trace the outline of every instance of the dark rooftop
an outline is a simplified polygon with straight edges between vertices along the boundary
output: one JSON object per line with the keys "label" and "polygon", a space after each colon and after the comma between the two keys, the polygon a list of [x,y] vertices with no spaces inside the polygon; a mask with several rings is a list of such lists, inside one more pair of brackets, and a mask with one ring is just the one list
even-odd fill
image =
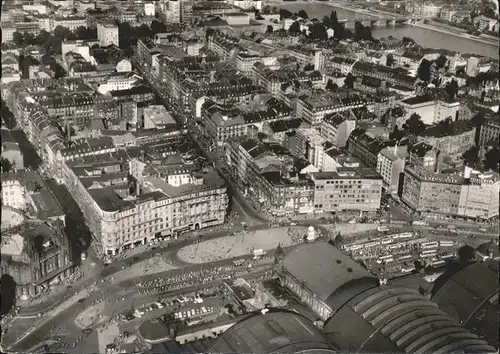
{"label": "dark rooftop", "polygon": [[218,338],[208,352],[215,353],[257,353],[261,354],[270,353],[334,353],[334,349],[328,343],[326,339],[316,327],[306,318],[295,312],[275,309],[267,309],[267,312],[258,311],[251,314],[247,317],[234,325]]}

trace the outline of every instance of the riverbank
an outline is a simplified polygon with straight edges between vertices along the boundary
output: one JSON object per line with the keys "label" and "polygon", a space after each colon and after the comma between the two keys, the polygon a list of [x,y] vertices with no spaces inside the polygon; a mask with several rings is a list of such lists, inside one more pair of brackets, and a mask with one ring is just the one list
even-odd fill
{"label": "riverbank", "polygon": [[[402,35],[416,39],[420,37],[418,43],[425,47],[434,48],[443,48],[448,50],[475,53],[496,58],[498,57],[497,49],[499,45],[498,41],[493,39],[477,37],[461,32],[461,29],[452,29],[436,24],[417,24],[413,25],[404,25],[396,28],[374,27],[373,30],[374,36],[379,32],[399,37],[394,31],[399,32],[408,32]],[[293,13],[303,9],[312,17],[320,18],[329,14],[329,10],[325,10],[327,6],[333,10],[340,10],[343,16],[347,16],[349,18],[361,16],[374,19],[391,16],[398,17],[396,14],[378,9],[365,10],[343,2],[323,1],[274,1],[265,3],[272,7],[290,9]],[[461,40],[451,44],[448,39],[442,37],[430,39],[425,31],[430,31],[441,34],[444,36],[452,36]],[[477,49],[483,44],[491,46],[490,50],[481,50]],[[409,32],[413,32],[418,28],[421,33],[412,36]],[[471,46],[463,45],[466,41],[471,41]],[[317,11],[310,10],[317,7]],[[437,43],[428,44],[429,41]],[[471,47],[466,50],[465,47]]]}
{"label": "riverbank", "polygon": [[496,41],[491,40],[477,37],[477,36],[470,35],[466,33],[461,32],[457,32],[443,28],[428,24],[420,23],[418,23],[413,26],[441,33],[471,40],[481,43],[491,45],[500,46],[500,44]]}

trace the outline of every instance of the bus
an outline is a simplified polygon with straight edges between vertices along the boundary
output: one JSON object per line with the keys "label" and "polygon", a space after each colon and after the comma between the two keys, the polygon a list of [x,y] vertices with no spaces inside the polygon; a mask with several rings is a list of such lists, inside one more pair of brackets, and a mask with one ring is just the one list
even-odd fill
{"label": "bus", "polygon": [[402,256],[398,257],[398,261],[406,261],[412,259],[412,256],[410,255],[404,255],[406,256]]}
{"label": "bus", "polygon": [[403,239],[407,239],[412,237],[413,235],[413,233],[411,232],[404,232],[406,233],[401,233],[397,235],[399,237],[397,238]]}
{"label": "bus", "polygon": [[437,261],[432,261],[431,260],[430,265],[434,267],[438,267],[444,265],[445,263],[445,261],[443,260],[435,260]]}
{"label": "bus", "polygon": [[440,245],[439,244],[438,242],[426,242],[421,245],[421,248],[425,250],[425,249],[429,249],[436,248]]}
{"label": "bus", "polygon": [[440,257],[440,259],[445,260],[449,259],[454,258],[454,254],[453,253],[449,253],[447,254],[446,254]]}
{"label": "bus", "polygon": [[393,241],[391,237],[387,237],[382,239],[381,239],[380,243],[383,245],[388,244],[393,242],[391,241]]}
{"label": "bus", "polygon": [[378,241],[373,241],[371,242],[364,243],[363,242],[362,247],[367,248],[369,248],[380,245],[380,242]]}
{"label": "bus", "polygon": [[454,244],[454,242],[452,241],[439,241],[439,246],[442,247],[452,247]]}
{"label": "bus", "polygon": [[380,227],[377,227],[377,231],[380,232],[385,232],[389,231],[389,228],[384,226]]}
{"label": "bus", "polygon": [[388,256],[383,256],[378,258],[377,263],[381,264],[382,263],[389,263],[394,261],[394,259],[392,255],[386,255]]}

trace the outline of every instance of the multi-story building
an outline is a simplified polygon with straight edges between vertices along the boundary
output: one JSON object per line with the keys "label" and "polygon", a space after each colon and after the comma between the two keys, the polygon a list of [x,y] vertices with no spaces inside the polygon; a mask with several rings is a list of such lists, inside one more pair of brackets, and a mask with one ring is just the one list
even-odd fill
{"label": "multi-story building", "polygon": [[418,114],[426,125],[432,125],[451,117],[454,122],[458,118],[458,114],[461,106],[460,102],[448,102],[440,100],[436,100],[430,96],[416,96],[403,100],[398,104],[405,110],[406,115],[397,119],[399,120],[391,125],[397,125],[401,128],[405,121],[414,113]]}
{"label": "multi-story building", "polygon": [[352,70],[352,74],[356,77],[368,76],[383,80],[390,84],[391,88],[396,87],[401,87],[414,90],[417,79],[409,75],[402,73],[400,69],[387,67],[388,66],[378,65],[361,61],[357,61],[353,66]]}
{"label": "multi-story building", "polygon": [[400,181],[404,170],[407,153],[407,146],[399,146],[395,145],[394,147],[385,147],[378,153],[376,170],[382,177],[383,185],[383,189],[389,193],[395,195],[399,192]]}
{"label": "multi-story building", "polygon": [[309,96],[302,96],[297,98],[296,117],[304,120],[314,126],[320,126],[325,116],[328,114],[346,111],[353,108],[360,108],[366,105],[366,101],[362,97],[352,93],[342,94],[328,93],[324,91],[317,91],[319,92],[314,92]]}
{"label": "multi-story building", "polygon": [[445,124],[439,124],[428,127],[422,135],[417,137],[419,142],[424,142],[438,149],[443,156],[447,156],[453,159],[461,158],[462,154],[474,146],[475,144],[476,129],[470,121],[458,120],[460,121],[450,122],[448,128],[444,128]]}
{"label": "multi-story building", "polygon": [[316,211],[322,211],[326,212],[352,210],[369,211],[377,211],[380,207],[382,188],[382,177],[374,171],[368,168],[355,169],[342,167],[333,172],[320,172],[311,174],[315,185],[314,196],[314,206]]}
{"label": "multi-story building", "polygon": [[486,118],[480,129],[479,142],[479,146],[484,146],[489,143],[492,142],[497,145],[500,138],[500,117],[498,113],[496,113]]}
{"label": "multi-story building", "polygon": [[143,244],[159,236],[175,235],[187,230],[193,230],[218,225],[224,222],[227,210],[228,198],[224,181],[213,171],[192,173],[186,181],[179,178],[177,185],[170,184],[168,177],[153,173],[141,177],[142,182],[127,177],[128,164],[118,160],[110,160],[98,163],[88,161],[76,162],[64,164],[65,179],[68,188],[81,208],[95,242],[101,246],[104,254],[112,255],[133,245]]}
{"label": "multi-story building", "polygon": [[246,197],[259,207],[275,215],[279,215],[314,212],[313,201],[314,188],[311,180],[306,177],[309,172],[318,170],[301,158],[295,158],[279,144],[268,144],[260,143],[256,140],[243,137],[230,139],[225,147],[226,159],[236,180]]}
{"label": "multi-story building", "polygon": [[166,109],[163,105],[153,105],[144,108],[144,129],[163,129],[170,126],[177,126],[176,122],[172,115]]}
{"label": "multi-story building", "polygon": [[235,66],[237,70],[243,72],[248,73],[252,71],[254,64],[260,62],[261,58],[259,55],[254,55],[242,52],[239,52],[236,57],[236,64]]}
{"label": "multi-story building", "polygon": [[483,173],[471,170],[468,166],[463,170],[450,171],[442,172],[440,166],[440,160],[434,148],[424,143],[419,143],[410,150],[409,160],[404,170],[404,179],[402,191],[402,200],[413,210],[427,217],[440,217],[447,215],[470,218],[490,219],[499,215],[498,206],[499,202],[500,180],[497,173],[491,172]]}
{"label": "multi-story building", "polygon": [[264,109],[252,112],[244,112],[234,108],[225,108],[211,101],[205,102],[202,106],[201,114],[204,122],[204,135],[210,139],[214,145],[220,147],[230,138],[246,135],[250,135],[250,131],[262,132],[264,127],[264,124],[280,120],[280,121],[292,119],[292,110],[287,106],[274,98],[269,98],[264,105]]}
{"label": "multi-story building", "polygon": [[72,252],[69,243],[69,238],[64,231],[64,222],[57,220],[44,223],[36,223],[28,222],[22,225],[20,230],[2,230],[2,240],[1,251],[2,255],[0,272],[2,276],[7,275],[11,276],[16,285],[16,298],[27,300],[41,294],[53,283],[63,280],[71,274],[73,270]]}
{"label": "multi-story building", "polygon": [[395,144],[395,141],[387,141],[381,138],[375,137],[371,134],[366,132],[366,130],[361,128],[356,128],[350,135],[348,139],[348,151],[354,156],[360,159],[363,163],[369,167],[375,168],[377,166],[378,154],[384,148]]}
{"label": "multi-story building", "polygon": [[328,141],[332,143],[337,147],[344,148],[347,144],[348,139],[353,130],[356,128],[356,121],[354,118],[351,110],[347,111],[329,114],[325,116],[320,126],[320,131],[322,136]]}
{"label": "multi-story building", "polygon": [[117,25],[113,23],[106,22],[104,23],[97,23],[97,34],[99,42],[101,46],[106,47],[113,44],[119,47],[119,30]]}
{"label": "multi-story building", "polygon": [[54,22],[54,28],[58,27],[59,26],[67,28],[71,31],[75,31],[77,28],[82,27],[87,27],[87,21],[86,17],[75,16],[57,17],[57,15],[54,19],[53,24]]}

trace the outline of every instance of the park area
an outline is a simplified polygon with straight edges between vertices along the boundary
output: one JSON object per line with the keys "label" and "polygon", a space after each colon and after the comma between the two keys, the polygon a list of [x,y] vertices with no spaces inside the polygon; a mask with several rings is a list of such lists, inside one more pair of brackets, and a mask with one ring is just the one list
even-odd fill
{"label": "park area", "polygon": [[[202,242],[184,247],[180,249],[177,255],[180,260],[184,262],[195,264],[207,263],[249,255],[255,250],[261,249],[264,251],[274,250],[279,244],[282,247],[287,247],[302,243],[307,233],[307,228],[302,226],[295,227],[284,227],[240,233],[234,236],[228,236]],[[343,236],[355,233],[376,229],[377,224],[339,224],[330,228],[330,237],[334,237],[337,232],[340,232]]]}

